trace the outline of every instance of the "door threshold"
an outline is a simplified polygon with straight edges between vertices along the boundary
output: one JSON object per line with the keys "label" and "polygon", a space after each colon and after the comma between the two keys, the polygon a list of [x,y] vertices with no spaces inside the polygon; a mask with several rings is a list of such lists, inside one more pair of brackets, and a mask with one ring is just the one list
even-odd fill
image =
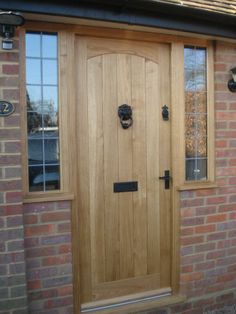
{"label": "door threshold", "polygon": [[120,298],[109,299],[110,302],[102,305],[102,301],[88,303],[81,305],[81,313],[96,314],[94,313],[101,314],[106,314],[110,313],[115,314],[130,313],[131,310],[132,313],[145,310],[150,310],[159,308],[174,304],[183,302],[186,298],[180,295],[172,295],[171,292],[166,291],[155,295],[152,294],[137,298],[137,297],[132,298],[127,296],[126,300],[118,302],[113,301]]}

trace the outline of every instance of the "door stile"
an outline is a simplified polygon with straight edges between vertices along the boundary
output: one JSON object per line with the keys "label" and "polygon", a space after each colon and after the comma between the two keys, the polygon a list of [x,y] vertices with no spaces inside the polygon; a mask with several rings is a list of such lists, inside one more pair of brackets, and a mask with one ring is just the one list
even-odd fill
{"label": "door stile", "polygon": [[[80,41],[76,41],[75,45],[77,54],[76,63],[76,82],[78,87],[76,96],[77,112],[76,116],[77,124],[77,145],[78,189],[77,202],[78,217],[79,221],[83,221],[83,228],[79,228],[79,235],[80,249],[82,244],[84,248],[83,253],[80,252],[80,265],[83,265],[83,271],[80,272],[80,286],[84,288],[80,290],[81,299],[90,301],[92,288],[91,283],[91,242],[90,233],[91,229],[90,222],[90,212],[89,210],[90,206],[89,179],[88,175],[89,171],[89,164],[88,160],[89,148],[88,119],[87,96],[87,47],[85,38],[81,38]],[[83,208],[87,210],[80,210]]]}

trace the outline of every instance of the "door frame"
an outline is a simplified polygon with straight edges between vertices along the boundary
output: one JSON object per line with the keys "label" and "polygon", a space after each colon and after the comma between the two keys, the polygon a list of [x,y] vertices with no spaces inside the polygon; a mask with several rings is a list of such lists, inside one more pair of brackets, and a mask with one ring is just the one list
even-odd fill
{"label": "door frame", "polygon": [[[112,313],[126,313],[132,309],[132,312],[153,309],[184,301],[185,298],[179,294],[180,260],[180,188],[184,183],[184,157],[185,152],[184,141],[184,58],[183,48],[185,44],[195,46],[212,47],[211,42],[203,38],[197,38],[174,34],[166,34],[150,31],[147,27],[143,27],[143,31],[138,30],[129,30],[128,24],[126,29],[116,29],[112,23],[106,23],[106,28],[98,22],[99,27],[60,23],[49,23],[37,21],[28,21],[25,25],[21,32],[21,39],[24,35],[24,30],[45,31],[53,31],[58,33],[59,42],[60,92],[60,103],[65,102],[70,106],[70,112],[63,105],[59,110],[60,115],[61,135],[60,146],[61,144],[62,176],[63,190],[60,191],[55,198],[62,200],[65,193],[71,193],[72,205],[72,239],[74,295],[74,313],[77,314],[81,313],[80,307],[79,292],[80,288],[79,281],[80,267],[79,269],[78,238],[78,198],[76,194],[77,176],[73,166],[76,162],[76,157],[75,135],[74,131],[77,127],[75,116],[75,88],[74,83],[75,79],[74,61],[75,49],[75,35],[134,40],[145,42],[162,43],[166,43],[170,44],[170,93],[171,97],[170,106],[171,110],[170,114],[171,128],[171,158],[172,180],[171,211],[172,229],[171,240],[171,286],[173,294],[169,297],[164,297],[154,301],[149,301],[144,304],[126,305]],[[21,95],[21,101],[23,104],[25,96]],[[105,310],[98,313],[110,313]],[[69,146],[68,139],[72,140]],[[53,196],[50,195],[49,199],[52,200]],[[23,126],[26,121],[22,121]],[[20,73],[24,72],[23,68]]]}

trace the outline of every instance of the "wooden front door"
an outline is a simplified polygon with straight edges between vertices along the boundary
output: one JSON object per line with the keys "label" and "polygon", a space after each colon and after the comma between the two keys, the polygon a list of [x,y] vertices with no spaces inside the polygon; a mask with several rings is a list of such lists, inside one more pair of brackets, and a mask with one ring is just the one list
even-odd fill
{"label": "wooden front door", "polygon": [[[78,164],[78,197],[79,233],[78,244],[80,267],[80,297],[82,308],[97,306],[171,292],[170,285],[170,255],[171,243],[170,206],[170,189],[165,189],[165,182],[158,178],[164,175],[164,170],[170,170],[170,121],[164,121],[161,108],[165,105],[170,106],[170,85],[169,48],[167,44],[146,43],[113,39],[76,37],[76,72],[78,128],[77,134]],[[126,129],[122,128],[118,114],[118,107],[123,104],[129,104],[132,109],[133,125]],[[114,183],[137,181],[137,191],[114,192]]]}

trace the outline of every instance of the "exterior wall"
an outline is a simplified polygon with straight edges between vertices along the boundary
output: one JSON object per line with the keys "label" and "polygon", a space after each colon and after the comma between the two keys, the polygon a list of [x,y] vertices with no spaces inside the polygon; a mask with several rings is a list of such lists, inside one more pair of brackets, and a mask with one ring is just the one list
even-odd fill
{"label": "exterior wall", "polygon": [[[0,314],[19,314],[28,313],[27,307],[30,314],[62,314],[73,313],[72,283],[70,201],[35,203],[22,205],[22,189],[20,131],[19,86],[19,57],[18,48],[10,52],[0,51],[0,98],[11,101],[16,105],[16,112],[7,118],[0,118],[0,270]],[[195,314],[208,313],[212,310],[225,308],[236,303],[236,175],[236,94],[230,93],[227,88],[227,82],[229,78],[229,69],[236,65],[236,45],[218,42],[215,48],[215,91],[216,127],[216,162],[217,188],[181,192],[181,292],[188,296],[187,303],[152,312],[156,314]],[[26,274],[28,285],[28,293],[26,289]],[[18,46],[18,39],[14,42]]]}
{"label": "exterior wall", "polygon": [[16,109],[13,115],[4,118],[0,116],[0,313],[9,313],[20,314],[27,313],[27,296],[25,272],[24,240],[23,219],[22,190],[21,157],[21,144],[20,119],[19,88],[19,53],[18,49],[19,43],[16,38],[14,42],[15,49],[9,52],[0,50],[0,99],[8,100],[14,104]]}
{"label": "exterior wall", "polygon": [[40,314],[68,314],[73,312],[73,304],[71,252],[71,225],[70,202],[53,202],[25,204],[24,209],[25,241],[26,262],[28,289],[29,312]]}

